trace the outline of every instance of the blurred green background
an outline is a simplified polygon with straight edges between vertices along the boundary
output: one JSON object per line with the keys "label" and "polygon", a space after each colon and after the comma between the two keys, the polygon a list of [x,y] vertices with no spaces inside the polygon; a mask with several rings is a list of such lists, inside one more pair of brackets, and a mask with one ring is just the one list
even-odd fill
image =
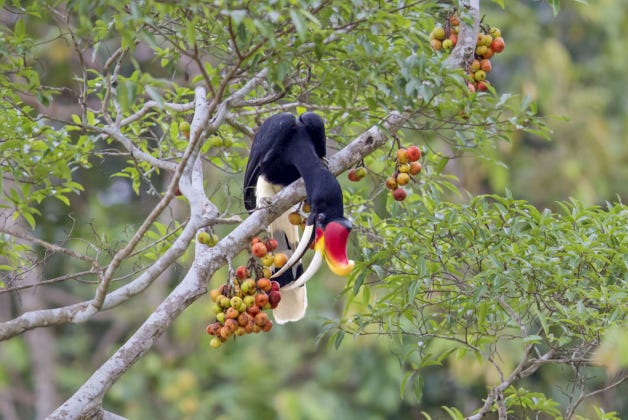
{"label": "blurred green background", "polygon": [[[440,405],[456,406],[470,412],[486,392],[487,374],[473,366],[452,363],[425,371],[423,397],[420,404],[399,396],[403,370],[386,336],[346,338],[339,348],[318,338],[324,320],[338,317],[345,308],[341,293],[345,280],[328,276],[325,270],[309,287],[310,303],[306,320],[273,329],[269,334],[245,336],[216,350],[210,348],[203,328],[212,319],[209,298],[200,299],[181,316],[147,356],[134,366],[112,389],[105,399],[105,408],[130,418],[191,419],[362,419],[420,418],[423,410],[445,417]],[[498,146],[492,160],[464,157],[450,162],[450,170],[458,176],[461,186],[472,193],[503,193],[507,187],[515,197],[526,199],[539,206],[553,208],[555,202],[572,196],[590,205],[628,198],[628,73],[625,58],[628,47],[628,4],[623,0],[599,0],[586,5],[567,1],[556,18],[548,5],[537,1],[508,2],[506,11],[492,4],[481,4],[487,20],[502,29],[507,45],[505,52],[494,59],[491,79],[497,91],[531,95],[553,132],[551,142],[523,133]],[[49,349],[56,363],[53,376],[60,398],[67,398],[143,321],[186,271],[191,257],[190,251],[177,268],[171,270],[133,305],[123,306],[97,316],[86,333],[85,325],[54,326],[54,347]],[[73,204],[76,215],[89,215],[91,222],[76,227],[89,230],[91,225],[113,237],[141,219],[142,213],[124,211],[130,200],[146,211],[157,201],[153,196],[135,197],[126,182],[111,185],[106,179],[117,170],[114,160],[81,175],[87,191]],[[23,419],[32,417],[33,363],[22,337],[1,343],[0,352],[0,385],[11,386]],[[567,368],[548,368],[527,380],[559,401],[565,399]],[[61,85],[68,74],[67,45],[54,44],[42,52],[48,64],[48,84]],[[40,228],[44,237],[52,238],[68,229],[60,202],[46,200]],[[241,207],[241,176],[212,169],[207,178],[220,179],[227,196]],[[628,401],[621,402],[628,389],[627,385],[595,397],[596,402],[628,416]],[[51,297],[62,304],[86,291],[77,287]],[[69,271],[66,260],[59,257],[56,265],[50,264],[51,275]],[[212,285],[219,285],[227,275],[226,268],[215,274]]]}

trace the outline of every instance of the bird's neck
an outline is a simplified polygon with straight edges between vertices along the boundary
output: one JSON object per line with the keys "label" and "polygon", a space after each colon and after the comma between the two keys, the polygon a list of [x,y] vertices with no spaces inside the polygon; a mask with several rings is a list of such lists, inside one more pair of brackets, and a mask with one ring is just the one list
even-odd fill
{"label": "bird's neck", "polygon": [[329,170],[323,161],[315,155],[308,153],[300,153],[295,156],[293,161],[305,183],[307,195],[311,205],[313,212],[326,212],[328,217],[339,217],[343,216],[343,204],[341,187],[333,174]]}

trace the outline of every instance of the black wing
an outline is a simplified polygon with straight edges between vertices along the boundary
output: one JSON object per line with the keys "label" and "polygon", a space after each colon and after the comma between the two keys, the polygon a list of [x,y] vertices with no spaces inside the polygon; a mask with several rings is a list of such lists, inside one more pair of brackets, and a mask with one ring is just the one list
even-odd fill
{"label": "black wing", "polygon": [[254,138],[244,178],[244,203],[247,210],[252,212],[256,207],[256,186],[259,176],[262,175],[262,165],[268,158],[274,154],[278,154],[282,151],[276,149],[281,147],[286,142],[296,124],[296,118],[291,114],[287,113],[283,113],[269,117],[260,127]]}

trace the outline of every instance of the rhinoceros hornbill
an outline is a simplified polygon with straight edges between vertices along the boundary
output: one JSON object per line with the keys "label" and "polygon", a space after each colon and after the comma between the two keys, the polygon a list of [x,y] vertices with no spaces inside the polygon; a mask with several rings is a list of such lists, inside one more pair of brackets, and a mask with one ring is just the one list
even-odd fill
{"label": "rhinoceros hornbill", "polygon": [[[271,276],[281,285],[282,299],[273,313],[275,320],[279,323],[299,320],[304,316],[307,305],[306,282],[315,274],[324,258],[332,271],[339,275],[346,275],[352,270],[354,263],[348,260],[346,254],[347,239],[352,227],[351,222],[343,217],[342,190],[334,175],[330,172],[324,159],[326,154],[326,140],[324,123],[320,116],[309,111],[296,118],[291,114],[283,113],[272,116],[263,122],[254,138],[244,178],[244,202],[248,212],[266,206],[275,194],[283,188],[302,177],[305,183],[307,198],[311,210],[300,242],[298,228],[287,221],[291,208],[269,225],[270,236],[278,241],[278,252],[285,252],[289,257],[288,262]],[[301,258],[313,240],[315,255],[307,269],[303,271]]]}

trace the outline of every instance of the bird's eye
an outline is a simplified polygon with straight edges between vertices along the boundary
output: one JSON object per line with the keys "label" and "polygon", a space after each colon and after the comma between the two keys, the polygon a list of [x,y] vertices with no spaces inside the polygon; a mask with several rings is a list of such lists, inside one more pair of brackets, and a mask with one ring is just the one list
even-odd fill
{"label": "bird's eye", "polygon": [[326,217],[324,213],[319,213],[318,215],[317,213],[316,220],[317,224],[323,224],[324,220],[325,222]]}

